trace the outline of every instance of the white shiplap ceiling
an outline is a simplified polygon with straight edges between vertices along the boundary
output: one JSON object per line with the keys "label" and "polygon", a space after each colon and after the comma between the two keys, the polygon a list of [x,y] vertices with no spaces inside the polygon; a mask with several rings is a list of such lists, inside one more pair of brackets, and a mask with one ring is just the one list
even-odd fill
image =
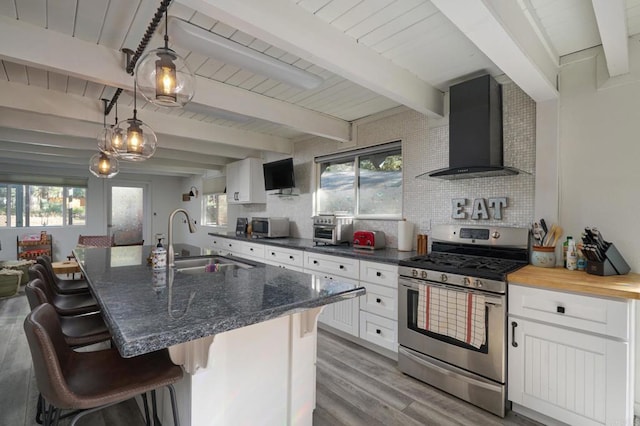
{"label": "white shiplap ceiling", "polygon": [[[226,163],[249,156],[290,155],[294,142],[314,134],[345,142],[350,136],[350,122],[402,105],[428,115],[443,115],[443,94],[451,84],[479,74],[507,75],[537,101],[557,97],[555,84],[560,56],[603,44],[611,70],[624,70],[626,45],[616,34],[618,26],[626,26],[626,37],[640,32],[640,0],[516,0],[508,2],[496,0],[174,0],[168,13],[230,40],[321,77],[324,81],[317,89],[303,90],[171,44],[197,74],[197,91],[193,104],[183,109],[167,109],[148,104],[138,95],[139,117],[158,132],[160,147],[155,157],[144,164],[124,165],[122,170],[188,176],[223,167]],[[125,73],[122,48],[136,49],[160,3],[156,0],[1,0],[0,5],[0,157],[13,163],[64,165],[68,168],[86,169],[89,157],[95,152],[95,136],[103,120],[101,98],[111,98],[118,87],[125,90],[119,100],[119,120],[132,115],[132,77]],[[149,50],[162,45],[162,24],[149,43]],[[115,121],[113,111],[107,123]]]}

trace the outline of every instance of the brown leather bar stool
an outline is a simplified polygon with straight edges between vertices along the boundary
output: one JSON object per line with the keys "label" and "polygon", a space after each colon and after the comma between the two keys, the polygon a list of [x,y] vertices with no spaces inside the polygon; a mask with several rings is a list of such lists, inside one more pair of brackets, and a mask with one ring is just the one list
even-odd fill
{"label": "brown leather bar stool", "polygon": [[75,352],[66,344],[56,312],[50,304],[44,304],[35,308],[25,319],[24,328],[29,345],[38,387],[45,401],[45,425],[57,425],[61,415],[61,410],[83,410],[74,415],[70,424],[74,426],[78,419],[87,414],[129,399],[135,396],[167,386],[170,393],[174,425],[179,425],[175,391],[172,385],[183,377],[182,368],[171,363],[167,349],[131,358],[122,358],[115,348],[93,352]]}
{"label": "brown leather bar stool", "polygon": [[[72,348],[90,345],[104,341],[109,340],[111,336],[102,316],[99,312],[77,316],[59,316],[60,325],[67,344]],[[38,306],[47,303],[52,304],[46,294],[33,279],[25,286],[25,291],[31,310],[33,310]]]}
{"label": "brown leather bar stool", "polygon": [[40,273],[31,266],[29,270],[32,285],[41,290],[46,296],[49,302],[55,309],[60,316],[69,316],[80,315],[100,311],[96,301],[91,294],[87,293],[81,294],[72,294],[68,295],[55,293],[45,278],[43,279]]}
{"label": "brown leather bar stool", "polygon": [[[75,348],[91,345],[109,340],[111,336],[100,312],[78,316],[58,316],[63,334],[66,342],[70,347]],[[25,291],[31,310],[50,302],[43,291],[30,281],[25,287]],[[36,422],[42,425],[43,403],[41,395],[39,395],[37,404],[36,417]],[[146,397],[145,399],[145,410],[148,411]]]}
{"label": "brown leather bar stool", "polygon": [[37,264],[43,266],[49,280],[55,288],[57,293],[64,294],[84,293],[89,291],[88,285],[86,280],[73,280],[61,279],[54,273],[50,258],[47,256],[38,256],[36,259]]}

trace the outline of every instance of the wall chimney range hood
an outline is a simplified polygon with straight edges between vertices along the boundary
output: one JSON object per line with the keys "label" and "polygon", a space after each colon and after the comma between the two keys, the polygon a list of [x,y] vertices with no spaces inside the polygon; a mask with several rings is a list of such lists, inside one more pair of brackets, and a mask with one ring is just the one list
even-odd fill
{"label": "wall chimney range hood", "polygon": [[516,175],[520,170],[503,166],[502,113],[502,105],[501,86],[489,75],[485,75],[450,87],[449,144],[449,167],[432,171],[416,176],[422,178],[430,177],[450,180],[482,177]]}

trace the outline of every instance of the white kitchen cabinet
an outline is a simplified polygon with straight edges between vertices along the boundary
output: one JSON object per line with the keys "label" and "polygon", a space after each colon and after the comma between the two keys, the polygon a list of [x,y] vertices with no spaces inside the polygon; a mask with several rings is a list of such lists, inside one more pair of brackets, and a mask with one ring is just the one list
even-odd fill
{"label": "white kitchen cabinet", "polygon": [[302,250],[298,250],[280,247],[265,245],[264,259],[265,263],[297,271],[302,272],[304,267],[304,253]]}
{"label": "white kitchen cabinet", "polygon": [[394,265],[367,261],[360,261],[360,284],[366,288],[366,294],[360,297],[360,327],[359,338],[397,353],[397,292],[398,266]]}
{"label": "white kitchen cabinet", "polygon": [[304,252],[304,266],[305,270],[311,270],[348,278],[355,280],[359,279],[359,259],[321,254],[313,252]]}
{"label": "white kitchen cabinet", "polygon": [[[359,267],[359,260],[357,259],[306,252],[304,252],[304,271],[327,279],[337,279],[358,285]],[[326,305],[322,313],[319,317],[320,322],[339,330],[357,337],[359,336],[359,318],[360,314],[359,305],[359,298],[353,298],[332,304]]]}
{"label": "white kitchen cabinet", "polygon": [[266,203],[266,193],[264,183],[263,160],[255,158],[246,158],[246,159],[231,163],[226,166],[226,182],[227,204],[233,204]]}
{"label": "white kitchen cabinet", "polygon": [[632,369],[633,339],[630,334],[635,305],[625,300],[587,296],[515,285],[509,285],[508,399],[514,403],[513,410],[518,412],[521,407],[571,425],[633,425],[633,394]]}
{"label": "white kitchen cabinet", "polygon": [[254,260],[260,262],[264,262],[264,256],[265,248],[263,244],[246,241],[242,241],[224,237],[214,236],[212,240],[211,246],[219,255],[228,256],[235,256],[244,258],[250,260]]}

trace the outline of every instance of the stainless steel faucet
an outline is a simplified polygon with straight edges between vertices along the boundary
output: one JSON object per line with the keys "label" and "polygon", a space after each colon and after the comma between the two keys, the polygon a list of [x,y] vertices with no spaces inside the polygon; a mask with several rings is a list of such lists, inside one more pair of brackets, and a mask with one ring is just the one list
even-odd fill
{"label": "stainless steel faucet", "polygon": [[173,239],[173,229],[172,225],[175,215],[180,212],[184,213],[186,217],[189,228],[190,233],[196,233],[196,228],[190,217],[188,212],[184,209],[180,208],[175,210],[170,214],[168,222],[168,238],[167,245],[168,243],[167,252],[167,263],[169,268],[175,268],[174,258]]}

